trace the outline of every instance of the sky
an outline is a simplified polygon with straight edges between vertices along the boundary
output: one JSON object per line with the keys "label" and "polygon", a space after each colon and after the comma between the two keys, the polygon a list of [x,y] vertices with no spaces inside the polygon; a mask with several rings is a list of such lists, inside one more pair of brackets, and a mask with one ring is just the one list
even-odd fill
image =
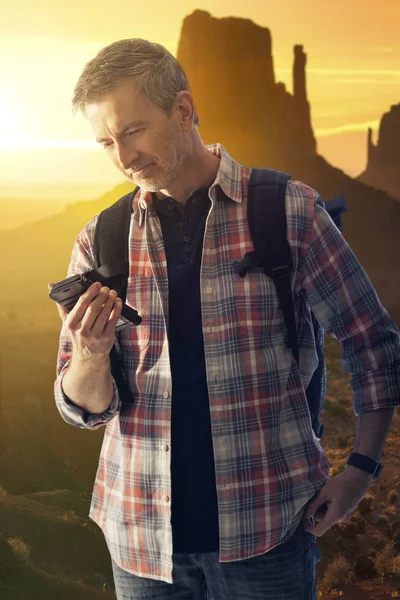
{"label": "sky", "polygon": [[3,6],[0,23],[0,185],[71,184],[111,186],[123,180],[102,149],[96,147],[90,127],[82,115],[72,116],[71,101],[74,86],[85,64],[104,46],[120,38],[140,37],[161,43],[176,56],[183,19],[197,9],[205,10],[217,18],[232,16],[250,19],[271,31],[276,79],[285,83],[288,90],[292,91],[293,45],[302,44],[308,56],[307,78],[312,120],[320,154],[352,176],[357,176],[365,168],[367,129],[372,126],[376,134],[381,116],[400,100],[400,0],[337,0],[333,3],[325,0],[220,0],[192,2],[156,0],[146,3],[129,0],[119,0],[114,11],[108,2],[71,0],[67,3],[55,3],[51,0],[22,0]]}

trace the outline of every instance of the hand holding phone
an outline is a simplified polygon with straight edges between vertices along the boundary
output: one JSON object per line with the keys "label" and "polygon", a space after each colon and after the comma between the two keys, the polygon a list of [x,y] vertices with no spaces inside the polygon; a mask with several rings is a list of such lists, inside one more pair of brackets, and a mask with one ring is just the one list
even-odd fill
{"label": "hand holding phone", "polygon": [[[73,307],[69,311],[64,320],[72,345],[72,356],[84,363],[95,360],[98,365],[101,360],[109,360],[109,356],[115,340],[115,329],[122,310],[122,300],[118,299],[115,291],[96,282],[89,285],[74,303]],[[53,286],[50,297],[57,295]],[[71,305],[71,301],[66,301],[66,305]]]}
{"label": "hand holding phone", "polygon": [[[95,283],[99,283],[89,277],[87,273],[83,273],[68,278],[52,285],[49,294],[50,298],[54,300],[57,304],[62,306],[62,311],[59,310],[60,317],[64,320],[64,315],[68,313],[77,303],[80,297]],[[116,331],[135,325],[139,325],[142,319],[134,309],[122,303],[120,316],[116,325]],[[100,283],[98,291],[102,287]]]}

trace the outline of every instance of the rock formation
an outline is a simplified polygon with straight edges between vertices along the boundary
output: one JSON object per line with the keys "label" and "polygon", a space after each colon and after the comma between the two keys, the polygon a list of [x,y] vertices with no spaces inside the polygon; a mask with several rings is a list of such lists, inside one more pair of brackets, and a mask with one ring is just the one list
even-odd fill
{"label": "rock formation", "polygon": [[384,190],[394,197],[400,199],[400,104],[390,106],[390,111],[384,114],[380,124],[378,141],[375,146],[372,137],[372,130],[368,129],[368,154],[366,170],[359,176],[359,180],[380,189]]}
{"label": "rock formation", "polygon": [[294,48],[293,83],[294,105],[294,124],[296,131],[296,141],[306,154],[311,155],[316,153],[316,144],[312,128],[311,120],[310,105],[308,101],[306,85],[306,66],[307,56],[303,50],[303,46],[297,44]]}
{"label": "rock formation", "polygon": [[188,75],[200,122],[200,132],[206,144],[221,140],[232,154],[244,163],[256,165],[268,164],[272,167],[279,168],[284,164],[297,162],[299,148],[303,157],[316,154],[316,145],[311,126],[310,109],[307,97],[305,72],[306,56],[301,46],[295,46],[293,81],[294,94],[287,93],[283,83],[276,83],[273,63],[271,34],[268,29],[257,25],[248,19],[228,18],[216,19],[206,12],[198,10],[184,19],[177,57]]}

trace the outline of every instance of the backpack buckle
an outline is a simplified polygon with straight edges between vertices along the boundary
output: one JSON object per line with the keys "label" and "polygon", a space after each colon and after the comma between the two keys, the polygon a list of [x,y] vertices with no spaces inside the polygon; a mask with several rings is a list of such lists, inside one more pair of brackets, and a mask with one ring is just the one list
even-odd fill
{"label": "backpack buckle", "polygon": [[254,251],[246,253],[241,261],[236,261],[233,263],[233,267],[236,273],[242,278],[246,275],[248,271],[255,267],[259,267],[260,263],[257,252]]}

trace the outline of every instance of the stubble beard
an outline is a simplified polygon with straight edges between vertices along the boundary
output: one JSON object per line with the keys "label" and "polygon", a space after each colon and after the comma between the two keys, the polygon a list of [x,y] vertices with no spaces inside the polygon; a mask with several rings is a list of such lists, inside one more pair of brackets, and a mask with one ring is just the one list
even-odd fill
{"label": "stubble beard", "polygon": [[152,166],[162,171],[158,177],[150,176],[140,178],[137,183],[143,191],[153,192],[157,192],[168,187],[171,182],[175,180],[184,162],[187,155],[188,145],[186,137],[179,132],[176,134],[171,132],[167,142],[168,149],[157,165]]}

